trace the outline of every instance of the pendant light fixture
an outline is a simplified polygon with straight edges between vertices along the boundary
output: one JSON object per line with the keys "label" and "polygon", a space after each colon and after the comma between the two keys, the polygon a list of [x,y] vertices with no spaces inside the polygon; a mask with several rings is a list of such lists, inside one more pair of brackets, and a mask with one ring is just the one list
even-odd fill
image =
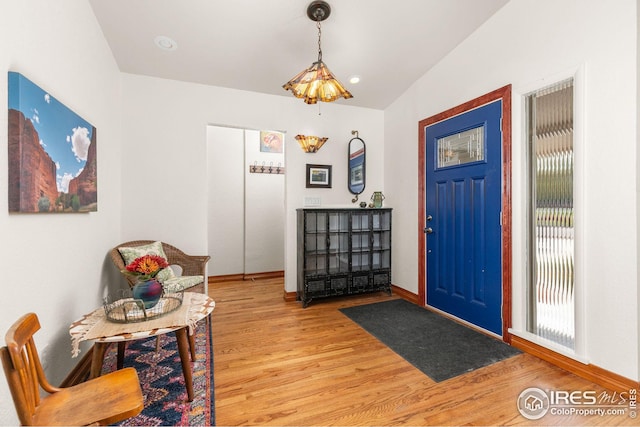
{"label": "pendant light fixture", "polygon": [[290,90],[298,98],[303,98],[305,103],[310,104],[315,104],[319,101],[324,102],[331,102],[341,98],[348,99],[353,97],[335,77],[327,67],[322,60],[321,37],[321,21],[324,21],[330,15],[331,9],[328,3],[322,0],[317,0],[308,5],[307,11],[307,15],[311,20],[315,21],[318,29],[318,60],[312,64],[309,68],[302,71],[283,86],[284,90]]}

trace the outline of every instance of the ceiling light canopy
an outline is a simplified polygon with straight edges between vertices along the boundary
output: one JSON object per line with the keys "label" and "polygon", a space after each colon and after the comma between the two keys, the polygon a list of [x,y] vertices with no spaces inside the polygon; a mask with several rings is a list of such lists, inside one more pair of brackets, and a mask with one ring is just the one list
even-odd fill
{"label": "ceiling light canopy", "polygon": [[328,139],[327,137],[308,136],[302,135],[296,135],[295,138],[305,153],[314,153],[318,151],[321,147]]}
{"label": "ceiling light canopy", "polygon": [[163,50],[170,51],[176,50],[177,48],[177,44],[174,40],[169,37],[161,35],[155,38],[154,41],[157,47],[158,47]]}
{"label": "ceiling light canopy", "polygon": [[304,102],[308,104],[315,104],[319,101],[324,102],[331,102],[341,98],[348,99],[353,97],[335,77],[327,67],[322,60],[321,37],[321,21],[325,20],[330,15],[331,9],[328,3],[322,0],[317,0],[308,5],[307,12],[307,16],[312,20],[316,21],[318,32],[318,60],[309,67],[298,74],[282,87],[286,90],[290,90],[298,98],[303,98]]}

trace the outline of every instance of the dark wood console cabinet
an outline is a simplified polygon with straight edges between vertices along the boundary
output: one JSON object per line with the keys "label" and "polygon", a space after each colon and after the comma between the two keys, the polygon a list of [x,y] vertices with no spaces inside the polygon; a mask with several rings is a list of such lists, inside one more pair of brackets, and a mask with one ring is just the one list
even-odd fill
{"label": "dark wood console cabinet", "polygon": [[297,209],[297,247],[298,251],[297,266],[297,299],[306,307],[312,299],[369,292],[384,291],[391,294],[391,208],[365,209],[317,209]]}

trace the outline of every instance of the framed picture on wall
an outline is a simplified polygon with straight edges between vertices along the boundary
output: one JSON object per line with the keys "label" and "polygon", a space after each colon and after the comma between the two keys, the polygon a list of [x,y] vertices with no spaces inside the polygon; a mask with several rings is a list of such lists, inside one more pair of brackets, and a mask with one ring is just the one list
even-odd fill
{"label": "framed picture on wall", "polygon": [[284,134],[280,132],[270,131],[260,131],[260,151],[267,153],[283,153],[283,146]]}
{"label": "framed picture on wall", "polygon": [[331,188],[331,179],[332,165],[322,165],[306,164],[306,188]]}
{"label": "framed picture on wall", "polygon": [[19,73],[9,71],[8,76],[8,138],[9,212],[32,213],[54,213],[97,212],[97,169],[96,128],[62,103],[49,93]]}

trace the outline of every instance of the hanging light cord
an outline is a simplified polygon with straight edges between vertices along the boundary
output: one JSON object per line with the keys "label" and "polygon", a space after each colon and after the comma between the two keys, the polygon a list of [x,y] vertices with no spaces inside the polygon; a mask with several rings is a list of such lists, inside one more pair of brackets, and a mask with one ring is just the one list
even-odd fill
{"label": "hanging light cord", "polygon": [[315,14],[317,20],[318,36],[318,62],[322,62],[322,58],[321,39],[321,17],[322,13],[318,10]]}
{"label": "hanging light cord", "polygon": [[[318,36],[318,63],[322,63],[322,59],[321,38],[321,20],[323,13],[319,10],[318,9],[315,13],[316,18],[317,22]],[[320,104],[322,103],[318,103],[318,114],[320,117],[321,113],[321,111]]]}

